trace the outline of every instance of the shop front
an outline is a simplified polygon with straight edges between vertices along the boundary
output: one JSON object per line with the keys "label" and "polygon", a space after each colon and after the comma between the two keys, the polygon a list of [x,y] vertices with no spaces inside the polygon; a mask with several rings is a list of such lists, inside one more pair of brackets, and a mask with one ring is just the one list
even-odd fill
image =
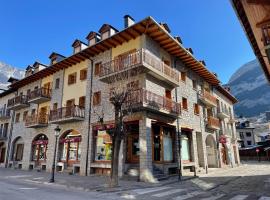
{"label": "shop front", "polygon": [[45,171],[46,167],[46,163],[48,146],[48,137],[46,135],[42,134],[41,134],[34,138],[34,140],[32,142],[32,161],[35,162],[35,166],[37,167],[42,166]]}
{"label": "shop front", "polygon": [[59,148],[60,156],[59,161],[62,163],[64,163],[64,168],[71,168],[75,166],[77,166],[78,169],[80,165],[81,153],[81,135],[78,131],[71,129],[73,130],[69,130],[62,134],[59,141]]}

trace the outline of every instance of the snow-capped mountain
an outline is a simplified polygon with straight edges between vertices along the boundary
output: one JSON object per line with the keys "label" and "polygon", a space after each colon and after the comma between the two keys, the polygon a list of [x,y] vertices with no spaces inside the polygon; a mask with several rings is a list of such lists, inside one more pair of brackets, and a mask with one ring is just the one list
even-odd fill
{"label": "snow-capped mountain", "polygon": [[14,77],[19,79],[23,78],[25,72],[23,71],[25,70],[21,70],[17,68],[11,66],[2,62],[0,62],[0,89],[6,89],[8,85],[7,81],[9,78],[10,77]]}
{"label": "snow-capped mountain", "polygon": [[267,82],[264,74],[262,70],[258,61],[254,59],[253,61],[246,63],[235,72],[230,79],[228,84],[231,88],[232,94],[236,96],[239,101],[235,106],[235,113],[238,115],[242,115],[247,117],[256,116],[270,109],[270,86]]}

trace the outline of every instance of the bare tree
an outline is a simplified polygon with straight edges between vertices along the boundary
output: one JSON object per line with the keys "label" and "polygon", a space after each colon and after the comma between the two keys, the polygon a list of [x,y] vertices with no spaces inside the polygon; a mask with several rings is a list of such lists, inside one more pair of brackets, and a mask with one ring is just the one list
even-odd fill
{"label": "bare tree", "polygon": [[130,55],[129,55],[124,58],[117,59],[113,61],[112,60],[108,66],[102,66],[104,71],[105,69],[107,73],[116,72],[116,74],[111,76],[108,81],[108,85],[110,85],[109,102],[113,105],[114,109],[114,119],[115,123],[114,130],[111,132],[112,146],[111,173],[110,178],[110,186],[114,187],[118,186],[118,177],[119,159],[119,155],[122,141],[126,136],[126,129],[124,124],[124,120],[125,116],[132,114],[132,99],[134,95],[132,94],[135,89],[134,84],[130,84],[132,77],[136,77],[139,72],[138,70],[128,70],[123,72],[122,70],[136,64],[138,60],[140,55],[136,52]]}

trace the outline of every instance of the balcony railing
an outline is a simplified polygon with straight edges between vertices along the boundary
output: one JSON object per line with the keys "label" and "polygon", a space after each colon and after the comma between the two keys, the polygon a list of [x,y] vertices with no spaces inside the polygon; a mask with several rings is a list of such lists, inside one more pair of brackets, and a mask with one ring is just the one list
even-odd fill
{"label": "balcony railing", "polygon": [[41,113],[37,114],[33,114],[29,116],[27,116],[25,122],[25,126],[29,128],[34,128],[43,127],[48,125],[48,115],[45,113]]}
{"label": "balcony railing", "polygon": [[264,45],[265,46],[266,46],[270,45],[270,25],[262,28],[262,32],[263,38],[262,38]]}
{"label": "balcony railing", "polygon": [[218,107],[217,111],[218,115],[218,117],[222,119],[229,118],[230,116],[228,109],[224,108]]}
{"label": "balcony railing", "polygon": [[181,107],[180,103],[177,103],[165,97],[146,90],[144,89],[139,89],[134,91],[133,91],[128,95],[127,100],[125,104],[125,109],[131,109],[146,108],[161,112],[162,113],[168,114],[179,115],[181,112]]}
{"label": "balcony railing", "polygon": [[10,109],[19,109],[29,106],[28,101],[28,100],[27,96],[23,95],[18,95],[20,96],[17,96],[13,98],[8,100],[7,108],[8,107]]}
{"label": "balcony railing", "polygon": [[205,90],[204,89],[201,93],[200,95],[199,93],[199,97],[201,100],[202,101],[207,105],[209,106],[216,107],[217,105],[217,101],[216,97],[215,97],[207,91]]}
{"label": "balcony railing", "polygon": [[84,120],[85,114],[85,110],[84,108],[77,105],[73,105],[75,106],[66,107],[58,108],[60,109],[52,110],[50,111],[49,120],[52,123],[61,123],[75,121],[80,121]]}
{"label": "balcony railing", "polygon": [[6,119],[10,118],[11,114],[10,116],[10,110],[9,110],[4,107],[5,108],[0,108],[0,119]]}
{"label": "balcony railing", "polygon": [[32,91],[30,93],[28,96],[28,101],[34,103],[42,103],[46,101],[50,100],[51,96],[51,89],[47,88],[42,88],[44,87],[40,88],[39,88]]}
{"label": "balcony railing", "polygon": [[216,117],[209,116],[207,120],[207,126],[208,128],[217,130],[220,129],[220,124],[219,119],[215,118]]}
{"label": "balcony railing", "polygon": [[137,51],[116,59],[102,64],[101,66],[100,77],[103,78],[128,70],[132,69],[136,67],[143,66],[147,68],[149,72],[150,71],[155,74],[156,77],[161,77],[162,80],[166,79],[173,82],[173,84],[178,84],[180,80],[180,72],[167,65],[159,58],[147,50],[143,49],[141,49]]}

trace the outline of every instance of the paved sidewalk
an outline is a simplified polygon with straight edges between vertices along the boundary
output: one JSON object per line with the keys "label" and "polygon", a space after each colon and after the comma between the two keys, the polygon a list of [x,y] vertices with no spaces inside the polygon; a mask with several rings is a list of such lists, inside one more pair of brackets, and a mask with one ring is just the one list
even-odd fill
{"label": "paved sidewalk", "polygon": [[[39,184],[53,185],[61,187],[86,191],[95,191],[112,192],[129,190],[134,189],[138,189],[148,187],[155,187],[174,183],[179,181],[177,176],[175,176],[170,178],[170,179],[158,182],[159,183],[148,183],[136,181],[132,180],[133,181],[123,180],[119,179],[119,187],[115,188],[109,188],[109,177],[107,176],[92,175],[88,176],[70,175],[63,173],[55,173],[55,183],[48,183],[51,174],[47,172],[27,171],[16,169],[10,169],[0,168],[0,179],[13,179],[11,178],[17,179],[20,181]],[[183,181],[190,179],[194,177],[185,176],[187,177],[183,177]]]}

